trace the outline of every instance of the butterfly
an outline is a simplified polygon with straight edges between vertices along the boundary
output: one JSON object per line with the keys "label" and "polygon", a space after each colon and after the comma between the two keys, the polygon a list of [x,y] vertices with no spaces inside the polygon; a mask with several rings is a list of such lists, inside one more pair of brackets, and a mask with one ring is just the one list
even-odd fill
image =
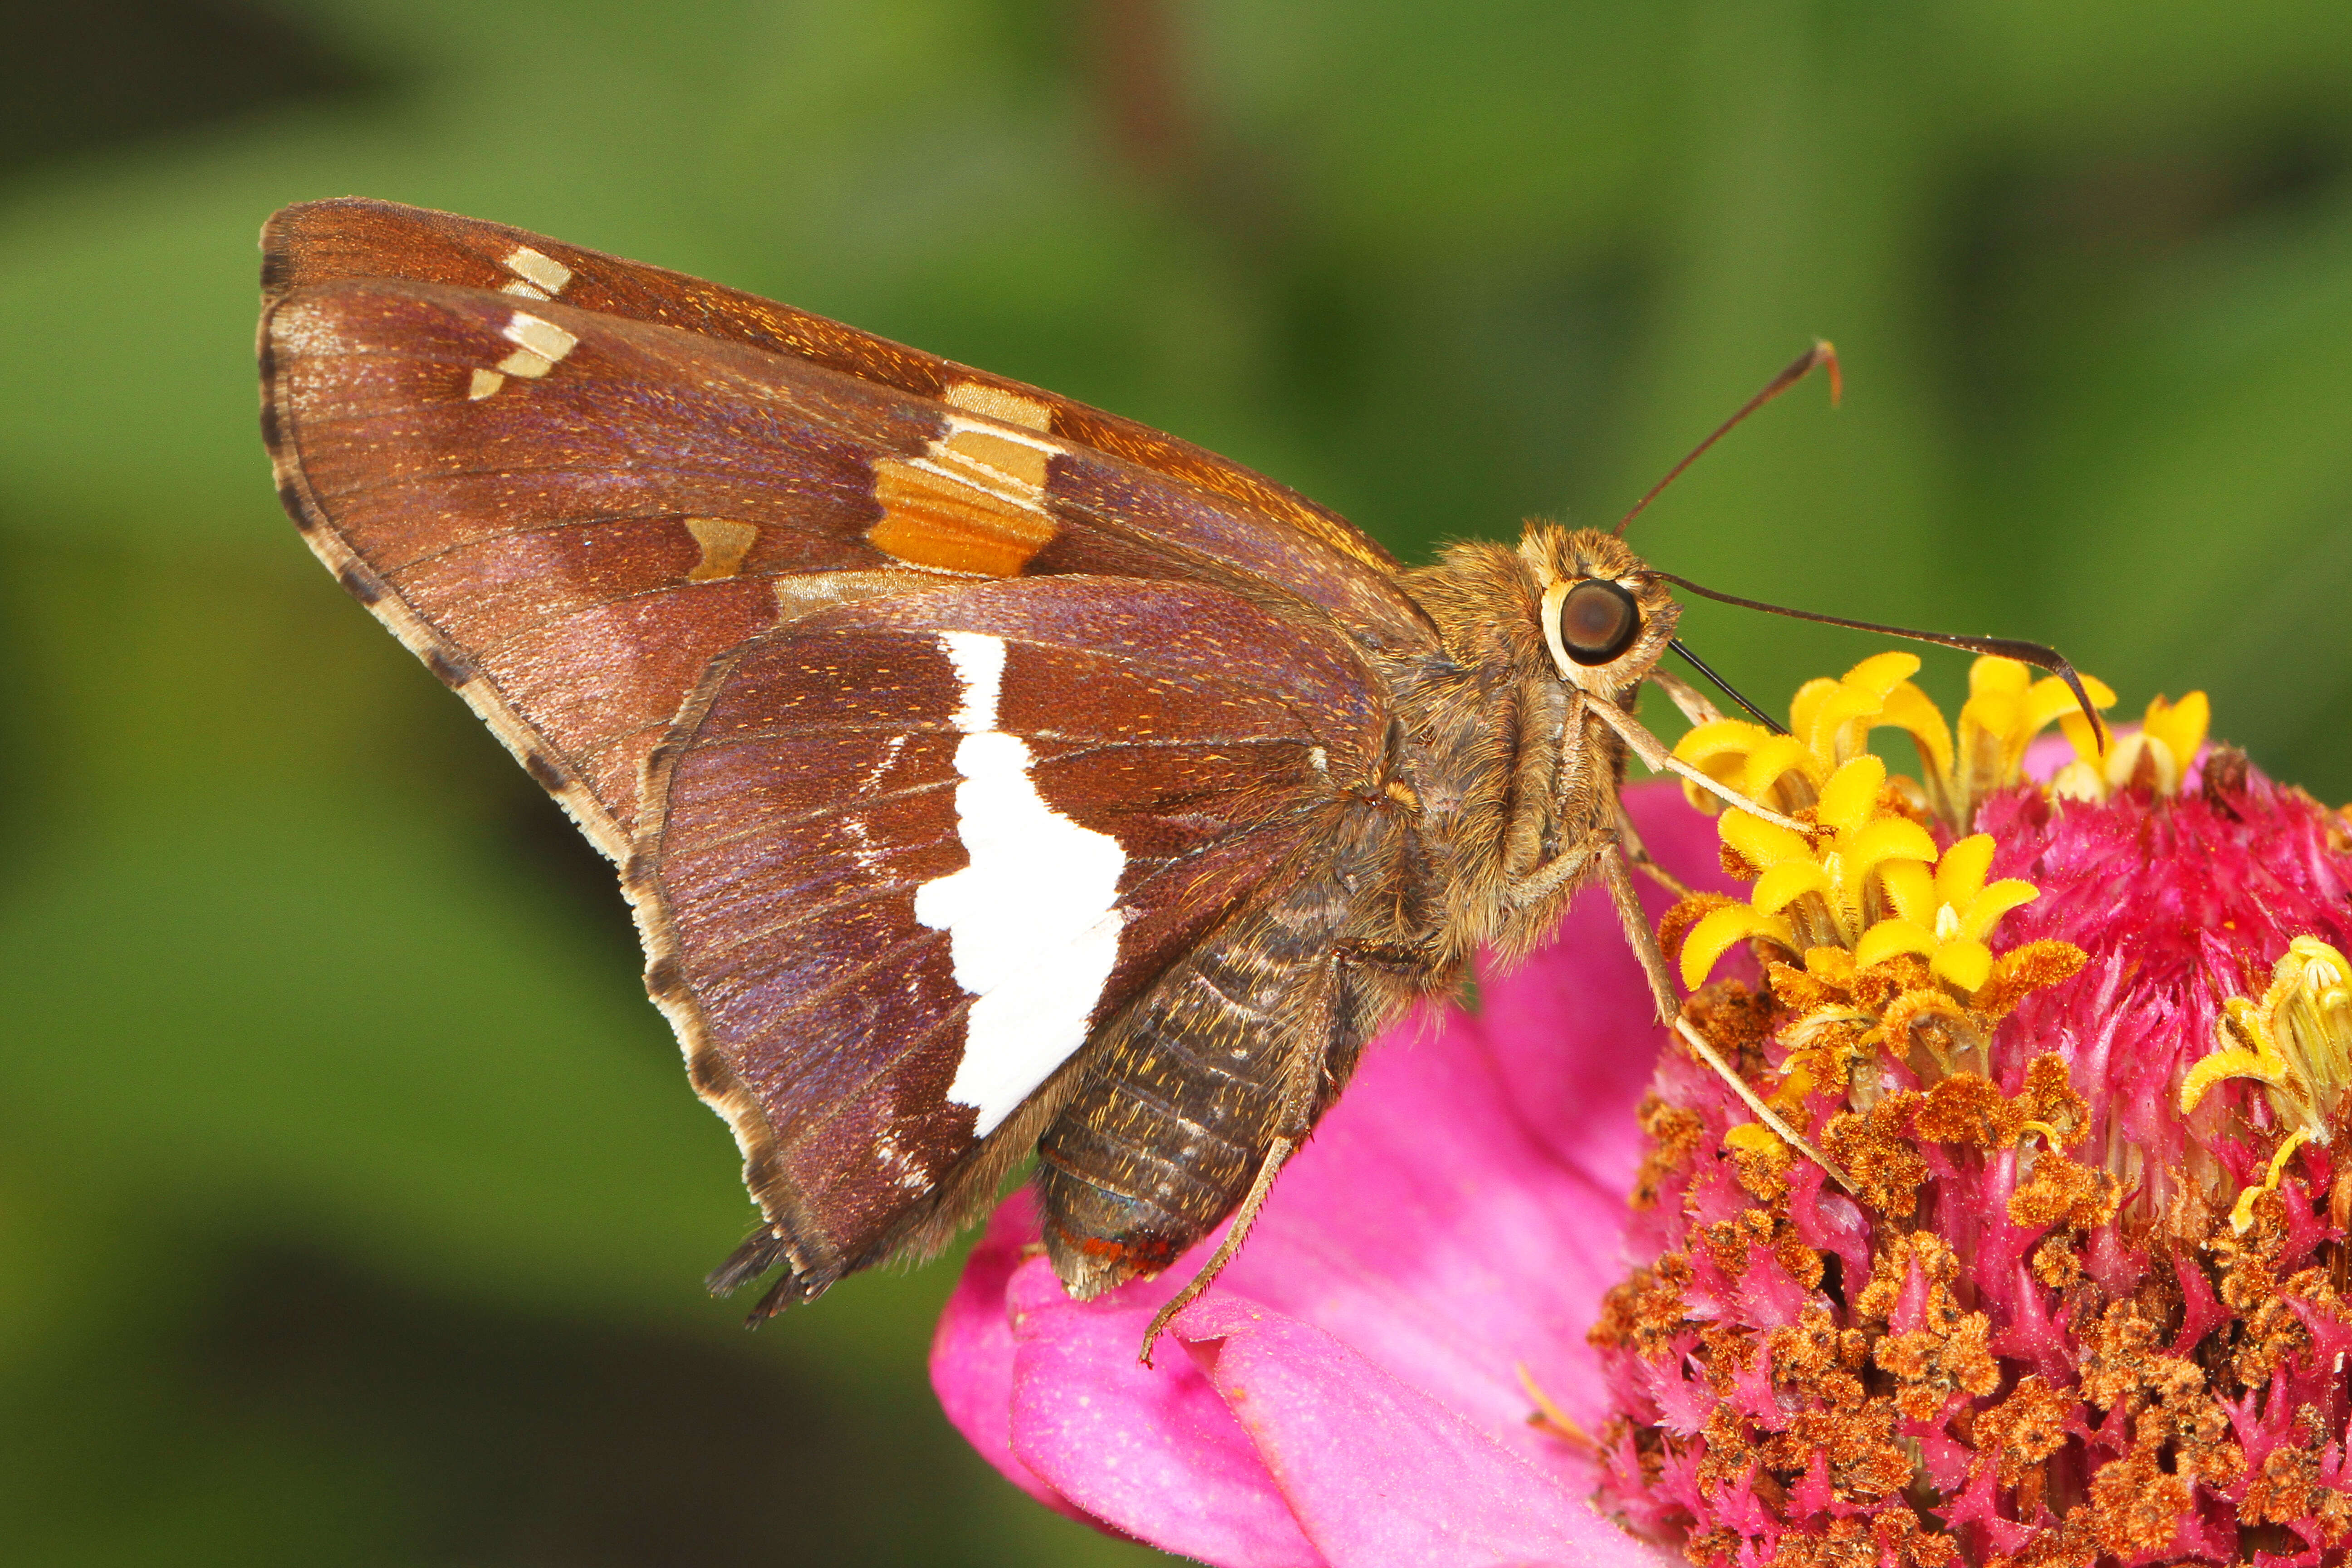
{"label": "butterfly", "polygon": [[[646,945],[647,991],[678,1034],[694,1089],[732,1129],[762,1225],[709,1281],[727,1291],[779,1268],[754,1321],[886,1258],[934,1252],[990,1202],[1030,1152],[1045,1247],[1065,1287],[1082,1299],[1164,1268],[1233,1215],[1225,1242],[1171,1313],[1232,1254],[1277,1174],[1344,1088],[1366,1039],[1413,999],[1455,991],[1478,949],[1526,952],[1593,880],[1638,917],[1629,868],[1647,864],[1617,799],[1630,754],[1746,804],[1679,763],[1633,716],[1645,679],[1704,718],[1706,700],[1658,666],[1677,622],[1671,584],[1612,533],[1530,522],[1516,544],[1464,542],[1410,570],[1334,513],[1265,478],[1148,426],[754,296],[509,227],[375,200],[289,206],[263,232],[262,424],[285,510],[336,578],[476,711],[617,868]],[[1637,917],[1627,927],[1671,1012],[1656,944]]]}

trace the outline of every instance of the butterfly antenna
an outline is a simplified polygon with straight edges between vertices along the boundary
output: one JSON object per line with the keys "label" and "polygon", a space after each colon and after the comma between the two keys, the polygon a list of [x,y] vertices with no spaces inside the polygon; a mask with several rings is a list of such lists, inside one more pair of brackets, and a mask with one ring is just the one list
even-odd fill
{"label": "butterfly antenna", "polygon": [[1784,736],[1790,731],[1738,691],[1692,652],[1679,638],[1670,640],[1669,647],[1739,707],[1772,733]]}
{"label": "butterfly antenna", "polygon": [[1948,634],[1905,628],[1802,611],[1712,591],[1678,575],[1653,570],[1654,575],[1689,592],[1720,603],[1811,622],[1944,646],[1980,654],[2011,658],[2043,668],[2063,679],[2091,725],[2101,752],[2106,749],[2107,732],[2073,664],[2057,651],[2043,645],[2014,639]]}
{"label": "butterfly antenna", "polygon": [[1820,365],[1827,365],[1833,407],[1842,400],[1842,378],[1834,346],[1826,340],[1816,340],[1811,349],[1793,362],[1708,436],[1636,502],[1612,531],[1622,538],[1630,521],[1700,457],[1738,425]]}

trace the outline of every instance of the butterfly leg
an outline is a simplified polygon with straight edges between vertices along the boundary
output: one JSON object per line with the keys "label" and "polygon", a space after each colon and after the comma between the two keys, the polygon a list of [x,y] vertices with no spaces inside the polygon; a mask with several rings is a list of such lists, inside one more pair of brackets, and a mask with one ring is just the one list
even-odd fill
{"label": "butterfly leg", "polygon": [[1345,938],[1334,946],[1334,952],[1344,961],[1361,969],[1425,985],[1433,970],[1433,946],[1427,942],[1379,942]]}
{"label": "butterfly leg", "polygon": [[1671,1027],[1679,1014],[1681,1005],[1671,980],[1669,968],[1632,879],[1627,857],[1613,851],[1601,858],[1599,871],[1622,925],[1626,941],[1643,968],[1660,1022]]}
{"label": "butterfly leg", "polygon": [[1234,1211],[1227,1232],[1203,1267],[1154,1314],[1139,1348],[1139,1361],[1150,1367],[1153,1345],[1167,1324],[1207,1290],[1243,1246],[1270,1193],[1276,1176],[1309,1134],[1323,1105],[1337,1092],[1338,1083],[1326,1084],[1333,1063],[1352,1067],[1352,1041],[1340,1038],[1339,1001],[1346,959],[1335,950],[1311,970],[1299,996],[1294,998],[1294,1026],[1286,1033],[1291,1042],[1283,1067],[1283,1100],[1276,1130],[1260,1159],[1250,1186]]}
{"label": "butterfly leg", "polygon": [[1801,836],[1809,832],[1808,825],[1796,821],[1739,794],[1676,756],[1633,717],[1609,702],[1594,700],[1585,704],[1586,710],[1601,719],[1625,743],[1628,749],[1654,773],[1671,772],[1729,805]]}
{"label": "butterfly leg", "polygon": [[1298,1142],[1286,1136],[1276,1136],[1266,1149],[1251,1186],[1235,1211],[1229,1229],[1208,1261],[1154,1316],[1145,1332],[1139,1352],[1139,1363],[1150,1368],[1155,1342],[1171,1320],[1202,1295],[1241,1247],[1272,1189],[1274,1180],[1298,1146]]}
{"label": "butterfly leg", "polygon": [[1620,919],[1628,943],[1644,971],[1661,1022],[1677,1033],[1688,1047],[1732,1089],[1763,1124],[1852,1192],[1853,1184],[1840,1167],[1828,1160],[1766,1103],[1685,1016],[1676,997],[1666,962],[1633,882],[1628,862],[1621,854],[1603,856],[1600,872]]}
{"label": "butterfly leg", "polygon": [[1637,830],[1621,804],[1617,813],[1617,832],[1630,865],[1680,900],[1695,897],[1695,890],[1668,872],[1650,856]]}
{"label": "butterfly leg", "polygon": [[1586,874],[1596,859],[1616,845],[1614,831],[1597,834],[1512,879],[1508,895],[1515,907],[1525,909],[1553,897]]}
{"label": "butterfly leg", "polygon": [[1649,681],[1663,689],[1687,721],[1694,726],[1722,720],[1725,716],[1706,697],[1689,683],[1672,672],[1662,668],[1654,668],[1648,678]]}

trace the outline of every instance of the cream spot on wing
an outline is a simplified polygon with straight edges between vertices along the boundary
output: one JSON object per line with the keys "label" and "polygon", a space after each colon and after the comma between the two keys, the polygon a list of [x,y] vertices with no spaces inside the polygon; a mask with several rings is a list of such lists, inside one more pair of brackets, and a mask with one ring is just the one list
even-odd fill
{"label": "cream spot on wing", "polygon": [[504,268],[530,286],[542,292],[541,297],[551,297],[561,292],[572,279],[572,274],[570,268],[530,247],[519,245],[510,249],[502,261]]}
{"label": "cream spot on wing", "polygon": [[788,621],[838,604],[882,595],[917,592],[961,581],[958,577],[898,568],[780,575],[771,580],[781,617]]}
{"label": "cream spot on wing", "polygon": [[502,330],[502,335],[518,348],[499,363],[496,369],[507,374],[534,378],[543,376],[576,347],[577,336],[553,323],[518,310]]}
{"label": "cream spot on wing", "polygon": [[494,395],[504,384],[507,377],[498,372],[476,367],[472,372],[467,395],[469,400],[480,400]]}
{"label": "cream spot on wing", "polygon": [[1117,900],[1126,857],[1116,838],[1081,826],[1045,803],[1030,775],[1032,754],[1024,740],[996,729],[1006,649],[1002,637],[946,632],[938,637],[961,683],[961,701],[951,721],[963,736],[956,752],[958,832],[970,861],[962,869],[922,884],[914,899],[917,920],[950,934],[954,975],[960,987],[975,999],[968,1011],[964,1048],[947,1098],[976,1110],[975,1136],[987,1136],[1085,1043],[1095,1007],[1115,964],[1126,914]]}
{"label": "cream spot on wing", "polygon": [[501,286],[500,291],[522,298],[542,300],[551,299],[551,295],[527,281],[518,279]]}
{"label": "cream spot on wing", "polygon": [[873,1153],[884,1174],[903,1190],[911,1194],[923,1192],[933,1184],[935,1179],[920,1154],[906,1146],[894,1129],[886,1127],[874,1142]]}
{"label": "cream spot on wing", "polygon": [[686,574],[688,582],[706,582],[735,576],[760,533],[754,525],[730,520],[706,518],[687,518],[684,524],[701,550],[700,562]]}
{"label": "cream spot on wing", "polygon": [[869,793],[879,791],[882,780],[902,753],[909,737],[904,733],[889,737],[882,756],[866,774],[863,781],[863,788]]}
{"label": "cream spot on wing", "polygon": [[277,344],[298,354],[329,355],[350,352],[351,341],[342,330],[336,312],[312,301],[294,301],[280,306],[269,316],[269,331]]}
{"label": "cream spot on wing", "polygon": [[871,877],[884,874],[884,857],[881,846],[877,843],[866,824],[858,816],[847,816],[841,819],[842,827],[851,842],[851,853],[862,869]]}
{"label": "cream spot on wing", "polygon": [[951,406],[983,415],[1001,421],[1039,432],[1051,430],[1051,406],[1044,402],[972,381],[952,384],[945,391],[941,399]]}

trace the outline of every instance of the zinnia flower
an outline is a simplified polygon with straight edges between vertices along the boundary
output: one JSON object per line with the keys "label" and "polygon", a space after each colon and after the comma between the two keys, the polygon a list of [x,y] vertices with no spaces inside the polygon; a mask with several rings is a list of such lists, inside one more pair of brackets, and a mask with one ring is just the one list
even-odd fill
{"label": "zinnia flower", "polygon": [[[1217,1287],[1176,1320],[1156,1368],[1134,1361],[1144,1324],[1197,1260],[1088,1304],[1062,1296],[1020,1198],[1000,1209],[939,1327],[933,1373],[949,1415],[1004,1473],[1053,1506],[1174,1551],[1224,1564],[1654,1563],[1664,1550],[1702,1565],[2339,1562],[2352,1535],[2352,1475],[2345,1475],[2351,1179],[2333,1163],[2352,1088],[2352,851],[2343,818],[2203,742],[2203,699],[2154,706],[2139,731],[2098,751],[2078,723],[2075,759],[2046,784],[2021,777],[2029,743],[2067,704],[2007,661],[1980,661],[1955,737],[1891,654],[1799,694],[1789,738],[1727,721],[1685,736],[1684,756],[1811,830],[1792,835],[1735,811],[1710,826],[1662,785],[1627,795],[1652,852],[1691,884],[1717,889],[1667,913],[1661,931],[1696,991],[1684,1010],[1798,1141],[1792,1147],[1691,1053],[1663,1039],[1603,900],[1580,900],[1555,942],[1514,973],[1485,978],[1477,1014],[1446,1010],[1376,1045]],[[1894,774],[1867,742],[1890,723],[1916,740],[1921,778]]]}

